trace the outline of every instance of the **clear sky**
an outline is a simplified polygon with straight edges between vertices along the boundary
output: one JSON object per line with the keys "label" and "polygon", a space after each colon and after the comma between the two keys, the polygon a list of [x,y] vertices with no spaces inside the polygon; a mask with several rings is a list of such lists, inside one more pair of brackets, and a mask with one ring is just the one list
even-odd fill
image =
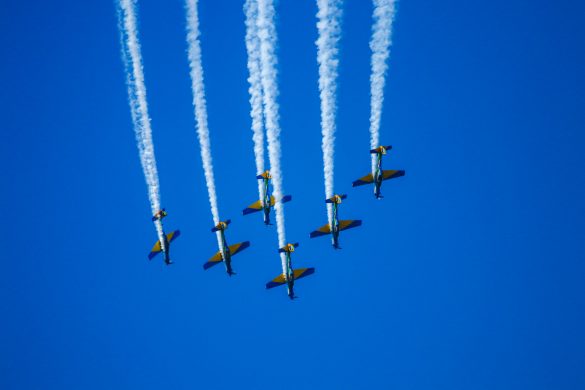
{"label": "clear sky", "polygon": [[316,50],[315,1],[279,0],[277,20],[284,190],[294,196],[285,209],[288,240],[301,242],[294,256],[295,266],[316,266],[316,274],[297,283],[298,300],[290,303],[283,288],[266,291],[263,285],[281,272],[275,228],[263,226],[260,215],[241,217],[241,211],[257,197],[249,114],[243,0],[200,0],[203,61],[220,215],[233,221],[227,233],[231,243],[249,239],[253,245],[234,259],[235,277],[229,278],[220,266],[203,272],[202,265],[217,250],[194,125],[185,38],[185,16],[182,1],[139,1],[139,28],[148,96],[167,230],[180,228],[183,234],[172,247],[173,266],[145,257],[156,239],[130,118],[114,3],[110,1],[0,2],[0,148],[2,187],[0,302],[0,389],[317,389],[585,389],[585,184],[584,3],[577,1],[404,0],[399,3],[381,128],[382,143],[394,145],[384,167],[407,169],[406,177],[384,183],[384,200],[375,201],[370,187],[351,188],[351,182],[369,171],[369,95],[371,4],[365,0],[345,0],[340,62],[335,181],[336,191],[350,195],[340,208],[341,218],[363,218],[363,226],[341,234],[342,251],[334,252],[327,238],[308,240],[309,232],[325,222]]}

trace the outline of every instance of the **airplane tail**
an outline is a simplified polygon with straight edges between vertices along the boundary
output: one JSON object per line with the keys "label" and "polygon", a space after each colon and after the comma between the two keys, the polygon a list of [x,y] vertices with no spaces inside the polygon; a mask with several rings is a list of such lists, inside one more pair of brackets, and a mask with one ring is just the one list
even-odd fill
{"label": "airplane tail", "polygon": [[267,171],[263,172],[263,173],[256,176],[257,179],[271,179],[271,177],[269,171]]}
{"label": "airplane tail", "polygon": [[[326,203],[335,203],[336,196],[334,196],[325,200]],[[342,200],[343,200],[347,198],[347,195],[345,194],[341,194],[343,195],[338,195],[339,199]]]}
{"label": "airplane tail", "polygon": [[380,148],[382,147],[384,148],[386,152],[392,149],[392,146],[390,145],[386,146],[383,146],[373,149],[370,150],[371,155],[372,154],[376,154],[381,151]]}
{"label": "airplane tail", "polygon": [[298,241],[297,243],[289,244],[284,247],[279,249],[278,252],[281,253],[286,252],[289,245],[290,245],[294,248],[297,248],[299,245]]}
{"label": "airplane tail", "polygon": [[220,227],[222,223],[226,225],[225,226],[229,225],[231,222],[231,220],[229,219],[225,221],[221,221],[217,224],[219,225],[214,226],[211,230],[211,232],[216,232],[222,229]]}

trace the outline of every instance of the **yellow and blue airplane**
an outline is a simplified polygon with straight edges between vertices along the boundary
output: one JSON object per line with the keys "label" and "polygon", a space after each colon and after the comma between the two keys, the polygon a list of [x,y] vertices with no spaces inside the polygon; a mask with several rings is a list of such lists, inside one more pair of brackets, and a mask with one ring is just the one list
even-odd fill
{"label": "yellow and blue airplane", "polygon": [[228,246],[225,236],[225,231],[232,220],[227,220],[225,221],[221,221],[211,229],[211,232],[220,232],[221,242],[220,250],[203,265],[204,271],[205,270],[223,261],[229,276],[235,275],[232,269],[231,262],[233,256],[250,246],[250,242],[247,241]]}
{"label": "yellow and blue airplane", "polygon": [[315,272],[315,268],[304,268],[293,270],[292,265],[291,254],[299,244],[297,243],[284,245],[284,247],[279,249],[279,253],[285,253],[286,257],[286,274],[281,274],[266,284],[266,289],[268,289],[287,284],[288,296],[291,300],[297,298],[294,293],[294,286],[295,280],[311,275]]}
{"label": "yellow and blue airplane", "polygon": [[[265,172],[257,176],[256,179],[263,180],[264,186],[263,195],[263,199],[257,201],[249,206],[243,210],[243,215],[247,215],[252,213],[257,212],[262,210],[264,214],[264,222],[266,225],[270,225],[270,211],[274,206],[276,202],[275,198],[270,194],[269,187],[269,182],[272,178],[269,171],[267,169]],[[293,199],[290,195],[286,195],[282,197],[281,202],[284,203],[288,202]]]}
{"label": "yellow and blue airplane", "polygon": [[370,154],[377,154],[377,162],[374,174],[371,173],[353,182],[353,187],[374,183],[374,194],[377,199],[382,198],[381,191],[382,181],[399,177],[404,176],[406,171],[402,170],[382,170],[382,158],[393,146],[379,146],[378,148],[370,150]]}
{"label": "yellow and blue airplane", "polygon": [[341,231],[360,226],[362,225],[362,220],[338,220],[338,208],[342,201],[348,197],[344,194],[342,195],[335,195],[324,202],[334,205],[333,206],[333,214],[331,223],[325,225],[310,233],[310,238],[320,237],[321,236],[331,234],[332,236],[332,244],[335,249],[340,249],[339,242],[339,233]]}
{"label": "yellow and blue airplane", "polygon": [[163,238],[164,242],[161,246],[160,240],[158,240],[152,249],[148,256],[149,260],[151,260],[159,253],[163,251],[165,264],[168,265],[172,264],[170,257],[170,243],[174,240],[180,235],[180,231],[176,230],[168,234],[163,233]]}

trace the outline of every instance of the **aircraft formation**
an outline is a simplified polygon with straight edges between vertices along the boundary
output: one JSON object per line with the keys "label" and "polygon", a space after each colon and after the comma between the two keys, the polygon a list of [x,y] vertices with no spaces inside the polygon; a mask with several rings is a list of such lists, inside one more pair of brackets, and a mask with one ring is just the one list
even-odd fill
{"label": "aircraft formation", "polygon": [[[221,221],[211,229],[211,233],[219,233],[219,251],[203,264],[204,271],[218,264],[223,263],[229,277],[235,275],[232,265],[232,257],[250,246],[250,242],[246,241],[231,245],[228,245],[225,233],[232,220]],[[296,298],[294,291],[295,280],[311,275],[316,271],[314,267],[294,269],[292,263],[292,254],[300,243],[290,243],[278,249],[278,253],[285,256],[285,271],[266,284],[266,290],[286,284],[288,297],[292,300]],[[363,225],[361,220],[339,220],[339,205],[347,198],[346,194],[336,195],[324,201],[328,204],[332,204],[332,218],[328,223],[310,233],[308,237],[313,238],[331,235],[333,249],[341,249],[339,242],[339,232]],[[353,182],[353,187],[369,184],[373,184],[374,197],[382,200],[381,189],[383,181],[400,177],[405,175],[405,170],[382,170],[382,159],[393,146],[381,146],[369,152],[376,155],[375,171]],[[243,216],[262,211],[264,224],[271,225],[270,215],[277,201],[271,193],[270,186],[271,175],[268,170],[255,177],[263,182],[262,199],[253,203],[242,211]],[[159,253],[163,253],[165,264],[169,265],[173,263],[170,258],[170,245],[180,234],[179,229],[167,234],[163,233],[164,241],[157,241],[148,256],[150,261]],[[152,221],[160,221],[168,215],[164,207],[152,216]],[[292,200],[291,195],[285,195],[278,202],[285,203]]]}
{"label": "aircraft formation", "polygon": [[[291,255],[300,244],[287,241],[285,233],[284,204],[292,200],[291,195],[284,195],[281,169],[278,72],[276,15],[275,0],[245,0],[243,7],[246,33],[243,42],[246,46],[250,105],[251,126],[258,188],[258,199],[242,211],[243,216],[261,212],[263,223],[269,227],[273,215],[279,243],[278,251],[283,272],[265,285],[267,289],[286,285],[289,299],[295,299],[294,282],[315,272],[315,268],[293,268]],[[335,120],[339,55],[338,45],[341,35],[342,2],[335,0],[317,0],[317,52],[319,96],[321,103],[321,125],[325,197],[328,219],[326,224],[309,233],[310,238],[330,236],[333,249],[340,250],[340,232],[363,225],[361,220],[343,220],[339,218],[340,205],[348,196],[334,191],[334,157],[336,124]],[[170,247],[181,234],[178,229],[166,235],[162,221],[168,214],[161,206],[160,189],[147,99],[142,57],[139,40],[135,0],[118,0],[118,24],[121,34],[122,59],[125,67],[129,102],[140,159],[147,187],[152,217],[159,238],[148,255],[151,260],[161,252],[166,265],[171,265]],[[203,265],[204,271],[222,262],[229,277],[235,275],[232,262],[233,257],[250,246],[249,241],[229,245],[225,234],[232,220],[220,220],[214,175],[204,80],[198,0],[185,0],[186,32],[187,50],[193,100],[193,113],[212,218],[214,225],[211,229],[218,242],[218,251]],[[354,187],[372,184],[375,199],[382,199],[381,189],[384,181],[405,175],[403,170],[382,170],[382,160],[391,148],[380,143],[379,134],[384,96],[384,89],[396,0],[374,0],[372,17],[370,95],[370,173],[354,181]],[[269,157],[265,165],[265,155]]]}

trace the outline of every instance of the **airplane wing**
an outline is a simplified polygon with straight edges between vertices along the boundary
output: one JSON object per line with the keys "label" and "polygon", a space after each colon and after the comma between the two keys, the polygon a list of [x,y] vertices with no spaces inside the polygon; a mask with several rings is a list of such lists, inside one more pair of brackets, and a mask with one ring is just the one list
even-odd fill
{"label": "airplane wing", "polygon": [[234,255],[249,247],[250,246],[250,242],[249,241],[245,241],[245,242],[234,244],[230,246],[229,247],[229,248],[231,255]]}
{"label": "airplane wing", "polygon": [[243,210],[243,215],[247,215],[262,210],[262,202],[259,200],[258,200]]}
{"label": "airplane wing", "polygon": [[300,268],[302,269],[298,269],[294,270],[294,279],[296,280],[312,274],[315,272],[315,268]]}
{"label": "airplane wing", "polygon": [[372,174],[371,173],[353,182],[353,187],[359,186],[362,185],[369,184],[373,183],[374,179]]}
{"label": "airplane wing", "polygon": [[[151,251],[148,256],[149,260],[153,258],[159,253],[162,251],[161,245],[160,241],[157,241],[153,247]],[[170,233],[166,236],[169,243],[173,241],[175,239],[180,236],[180,232],[181,231],[177,230]]]}
{"label": "airplane wing", "polygon": [[148,256],[149,260],[150,260],[156,256],[156,255],[162,251],[160,241],[157,241],[155,245],[153,247],[151,251]]}
{"label": "airplane wing", "polygon": [[327,224],[310,233],[310,238],[321,237],[319,236],[327,235],[331,233],[331,229],[329,224]]}
{"label": "airplane wing", "polygon": [[215,255],[208,260],[203,266],[204,270],[206,270],[211,267],[222,262],[223,258],[222,257],[221,252],[218,251]]}
{"label": "airplane wing", "polygon": [[405,175],[405,171],[403,170],[384,170],[382,171],[383,175],[383,180],[386,180],[403,176]]}
{"label": "airplane wing", "polygon": [[284,275],[285,274],[282,274],[278,276],[271,281],[266,284],[266,289],[274,288],[275,287],[286,284],[286,279]]}
{"label": "airplane wing", "polygon": [[[288,202],[292,200],[292,196],[290,195],[286,195],[281,198],[281,203],[285,203]],[[274,197],[275,196],[271,196],[270,199],[270,206],[273,207],[275,206],[276,201]]]}
{"label": "airplane wing", "polygon": [[167,239],[169,243],[173,241],[175,239],[180,236],[180,232],[181,231],[177,230],[172,232],[168,234],[167,235]]}
{"label": "airplane wing", "polygon": [[340,231],[345,230],[363,225],[361,220],[342,220],[340,221],[339,222],[339,229]]}

